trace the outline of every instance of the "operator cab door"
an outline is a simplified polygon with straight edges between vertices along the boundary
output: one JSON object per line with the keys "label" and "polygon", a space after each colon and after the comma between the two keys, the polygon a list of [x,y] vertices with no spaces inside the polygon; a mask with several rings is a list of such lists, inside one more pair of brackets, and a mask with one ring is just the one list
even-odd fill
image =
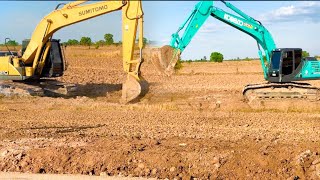
{"label": "operator cab door", "polygon": [[282,56],[280,76],[280,82],[289,82],[294,81],[297,74],[300,73],[302,66],[302,50],[300,49],[290,49],[282,51]]}
{"label": "operator cab door", "polygon": [[64,58],[62,53],[62,49],[60,44],[60,40],[52,39],[51,41],[51,45],[50,50],[46,58],[45,65],[42,71],[41,77],[59,77],[63,75],[65,68],[65,63]]}
{"label": "operator cab door", "polygon": [[302,50],[297,48],[287,48],[283,49],[278,49],[272,53],[271,64],[269,75],[269,81],[272,82],[289,82],[293,81],[295,76],[300,72],[302,61]]}
{"label": "operator cab door", "polygon": [[292,74],[292,73],[294,69],[294,52],[290,50],[291,51],[283,51],[282,54],[282,60],[280,68],[281,66],[281,75],[282,77]]}
{"label": "operator cab door", "polygon": [[271,61],[269,69],[269,79],[267,79],[271,82],[279,82],[279,79],[281,74],[280,70],[282,59],[282,55],[280,50],[277,50],[272,52]]}

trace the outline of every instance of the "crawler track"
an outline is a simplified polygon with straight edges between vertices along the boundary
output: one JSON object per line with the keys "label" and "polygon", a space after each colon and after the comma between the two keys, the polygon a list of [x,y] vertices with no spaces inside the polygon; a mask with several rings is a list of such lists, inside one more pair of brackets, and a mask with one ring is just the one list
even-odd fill
{"label": "crawler track", "polygon": [[32,82],[17,82],[7,81],[3,81],[1,82],[0,83],[0,95],[3,96],[9,97],[14,96],[39,96],[60,97],[64,97],[73,96],[73,95],[76,90],[76,86],[75,84],[71,84],[55,81]]}
{"label": "crawler track", "polygon": [[282,103],[288,103],[286,104],[291,105],[290,103],[305,101],[306,102],[312,102],[319,101],[320,97],[319,88],[313,86],[307,83],[299,83],[294,82],[290,83],[273,83],[251,84],[247,85],[243,90],[243,94],[245,98],[252,107],[256,107],[258,104],[258,107],[262,106],[266,106],[266,103],[276,104],[277,102]]}

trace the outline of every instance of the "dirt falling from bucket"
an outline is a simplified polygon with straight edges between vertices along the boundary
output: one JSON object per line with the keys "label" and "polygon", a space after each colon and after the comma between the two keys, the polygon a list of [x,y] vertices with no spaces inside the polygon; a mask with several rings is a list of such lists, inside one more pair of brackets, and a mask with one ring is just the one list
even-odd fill
{"label": "dirt falling from bucket", "polygon": [[159,71],[161,73],[163,73],[167,75],[168,76],[172,75],[174,73],[174,69],[175,65],[179,59],[180,55],[180,52],[172,47],[168,45],[166,45],[160,48],[154,48],[151,52],[151,61],[154,65]]}

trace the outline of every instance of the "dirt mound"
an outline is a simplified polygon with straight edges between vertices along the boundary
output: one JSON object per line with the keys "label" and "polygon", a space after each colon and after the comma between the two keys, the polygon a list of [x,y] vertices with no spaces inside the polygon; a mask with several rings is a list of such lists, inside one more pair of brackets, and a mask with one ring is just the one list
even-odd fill
{"label": "dirt mound", "polygon": [[[293,145],[289,145],[278,143],[274,140],[267,145],[263,138],[251,139],[245,138],[236,142],[222,142],[218,143],[214,139],[211,143],[204,139],[187,138],[147,139],[138,136],[130,138],[121,137],[87,138],[73,138],[51,139],[46,138],[24,139],[2,143],[1,145],[6,147],[1,149],[0,166],[0,171],[11,171],[58,174],[80,174],[104,176],[113,176],[117,175],[126,176],[187,179],[195,177],[203,179],[218,178],[227,178],[266,177],[277,179],[290,178],[315,179],[319,178],[320,157],[318,151],[305,150],[299,152]],[[281,159],[274,160],[275,156]],[[306,144],[298,144],[301,146],[306,146]],[[289,159],[288,154],[292,154]]]}

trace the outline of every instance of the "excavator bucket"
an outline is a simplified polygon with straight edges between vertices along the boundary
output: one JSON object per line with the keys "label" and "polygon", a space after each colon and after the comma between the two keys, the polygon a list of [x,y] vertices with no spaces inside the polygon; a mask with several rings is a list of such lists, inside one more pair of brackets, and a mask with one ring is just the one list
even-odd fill
{"label": "excavator bucket", "polygon": [[151,60],[154,65],[158,70],[159,72],[168,76],[171,76],[174,72],[174,68],[176,64],[180,57],[180,50],[174,48],[168,45],[163,46],[163,47],[156,49],[152,52],[152,56]]}
{"label": "excavator bucket", "polygon": [[122,96],[120,101],[123,105],[124,104],[131,102],[136,102],[148,92],[148,83],[142,78],[138,81],[137,79],[130,75],[129,74],[125,82],[123,83],[122,88]]}

